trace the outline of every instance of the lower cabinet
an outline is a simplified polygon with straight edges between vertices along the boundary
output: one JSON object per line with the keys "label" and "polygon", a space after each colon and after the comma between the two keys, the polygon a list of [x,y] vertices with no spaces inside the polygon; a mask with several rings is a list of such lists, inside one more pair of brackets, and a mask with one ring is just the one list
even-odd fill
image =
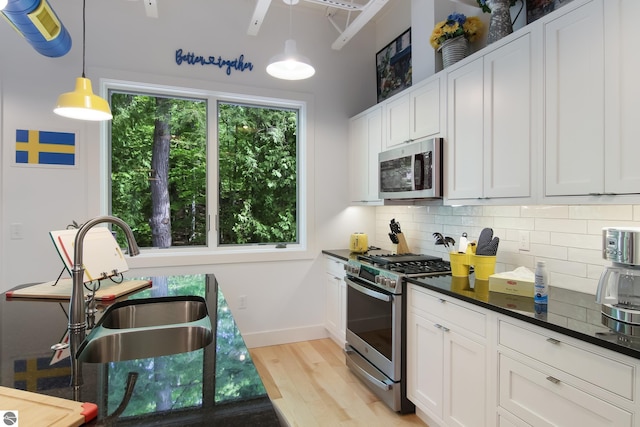
{"label": "lower cabinet", "polygon": [[458,299],[414,284],[407,285],[407,396],[415,405],[418,416],[430,426],[472,426],[531,427],[546,426],[569,427],[640,427],[640,360],[589,343]]}
{"label": "lower cabinet", "polygon": [[[544,426],[579,426],[583,427],[610,426],[634,426],[634,404],[636,369],[635,363],[590,348],[569,338],[527,325],[519,325],[509,320],[498,321],[499,413],[505,414],[505,425]],[[515,424],[514,419],[520,420]]]}
{"label": "lower cabinet", "polygon": [[332,257],[325,257],[325,327],[333,340],[343,347],[346,341],[345,333],[346,329],[346,284],[344,280],[344,270],[345,262]]}
{"label": "lower cabinet", "polygon": [[417,407],[431,418],[428,422],[434,421],[449,426],[464,426],[475,427],[487,425],[486,420],[488,407],[487,394],[487,352],[484,333],[486,320],[484,314],[471,308],[465,304],[413,285],[408,285],[407,337],[407,396]]}

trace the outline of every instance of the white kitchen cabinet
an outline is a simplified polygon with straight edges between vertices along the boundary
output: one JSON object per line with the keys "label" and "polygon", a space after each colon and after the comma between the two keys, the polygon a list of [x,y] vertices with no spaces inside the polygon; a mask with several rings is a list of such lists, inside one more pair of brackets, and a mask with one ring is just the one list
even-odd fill
{"label": "white kitchen cabinet", "polygon": [[584,345],[571,339],[534,326],[503,317],[498,324],[499,411],[507,418],[524,421],[525,425],[584,426],[634,426],[634,404],[636,381],[636,364]]}
{"label": "white kitchen cabinet", "polygon": [[545,122],[545,196],[601,194],[605,193],[604,182],[605,137],[604,121],[605,113],[605,86],[603,6],[601,0],[595,0],[584,4],[544,24]]}
{"label": "white kitchen cabinet", "polygon": [[345,262],[336,258],[327,256],[325,259],[325,326],[331,338],[343,348],[346,341],[345,335],[346,327],[346,284],[344,280],[345,272]]}
{"label": "white kitchen cabinet", "polygon": [[640,157],[640,144],[638,144],[638,113],[640,109],[640,57],[635,53],[640,35],[640,26],[635,22],[640,13],[640,2],[636,0],[607,0],[604,10],[605,28],[604,35],[605,57],[605,83],[604,87],[605,99],[605,192],[619,194],[640,193],[640,169],[637,164]]}
{"label": "white kitchen cabinet", "polygon": [[383,122],[382,117],[382,106],[377,105],[349,120],[348,161],[349,194],[351,203],[372,204],[382,204],[378,196],[378,155],[382,149]]}
{"label": "white kitchen cabinet", "polygon": [[440,76],[424,81],[391,99],[384,103],[384,113],[386,128],[384,143],[384,149],[391,148],[396,145],[430,137],[440,136],[445,112],[441,111],[442,89]]}
{"label": "white kitchen cabinet", "polygon": [[447,103],[448,130],[445,148],[446,169],[445,196],[450,202],[461,201],[466,204],[484,203],[496,199],[498,203],[530,201],[534,196],[533,191],[538,135],[536,126],[539,102],[535,93],[538,83],[536,79],[532,33],[526,33],[478,58],[447,73]]}
{"label": "white kitchen cabinet", "polygon": [[486,320],[484,314],[464,303],[411,284],[408,286],[407,339],[407,396],[419,409],[428,415],[429,419],[446,426],[462,426],[477,427],[487,425],[488,398],[487,387],[487,373]]}

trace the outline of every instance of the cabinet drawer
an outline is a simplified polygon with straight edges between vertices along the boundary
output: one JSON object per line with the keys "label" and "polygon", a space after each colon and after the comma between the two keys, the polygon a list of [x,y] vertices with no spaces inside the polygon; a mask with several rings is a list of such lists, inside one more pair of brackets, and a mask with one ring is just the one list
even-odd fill
{"label": "cabinet drawer", "polygon": [[550,425],[572,427],[576,426],[585,427],[620,427],[633,425],[633,414],[621,408],[604,401],[586,392],[566,383],[556,380],[544,373],[504,355],[500,355],[499,362],[500,375],[499,388],[499,405],[532,426]]}
{"label": "cabinet drawer", "polygon": [[345,275],[345,271],[344,267],[346,263],[335,258],[329,257],[325,257],[325,271],[330,274],[336,277],[343,278]]}
{"label": "cabinet drawer", "polygon": [[499,343],[504,346],[577,377],[630,400],[634,399],[633,392],[635,370],[633,365],[580,348],[561,340],[554,339],[526,328],[520,327],[504,321],[499,321]]}
{"label": "cabinet drawer", "polygon": [[486,318],[485,314],[471,309],[464,306],[452,298],[448,298],[443,295],[431,294],[424,290],[414,285],[408,287],[409,292],[408,303],[411,307],[442,319],[448,327],[454,326],[458,326],[465,331],[471,332],[482,337],[486,337]]}

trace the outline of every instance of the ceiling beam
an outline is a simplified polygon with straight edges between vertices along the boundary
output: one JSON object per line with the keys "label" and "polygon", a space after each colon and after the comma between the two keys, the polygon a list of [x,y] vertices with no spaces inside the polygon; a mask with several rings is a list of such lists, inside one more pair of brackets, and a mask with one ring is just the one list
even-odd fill
{"label": "ceiling beam", "polygon": [[271,0],[257,0],[256,6],[246,34],[256,36],[258,33],[271,3]]}
{"label": "ceiling beam", "polygon": [[332,45],[332,49],[339,50],[369,22],[386,4],[389,0],[371,0],[360,13],[345,29],[338,38]]}

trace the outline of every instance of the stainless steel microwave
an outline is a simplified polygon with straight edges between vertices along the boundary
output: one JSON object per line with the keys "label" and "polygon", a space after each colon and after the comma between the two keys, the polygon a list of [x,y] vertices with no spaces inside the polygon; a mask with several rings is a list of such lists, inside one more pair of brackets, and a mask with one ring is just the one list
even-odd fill
{"label": "stainless steel microwave", "polygon": [[379,153],[379,198],[384,199],[407,199],[442,198],[442,155],[443,141],[441,137],[405,144],[397,148]]}

